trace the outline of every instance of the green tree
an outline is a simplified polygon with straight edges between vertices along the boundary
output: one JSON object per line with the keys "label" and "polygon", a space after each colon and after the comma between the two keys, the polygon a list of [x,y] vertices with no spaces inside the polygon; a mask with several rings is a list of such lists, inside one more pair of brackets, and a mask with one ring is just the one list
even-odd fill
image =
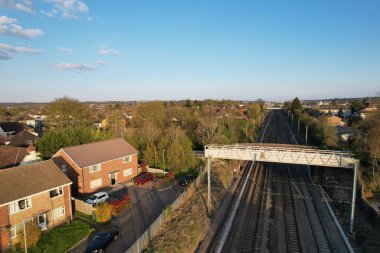
{"label": "green tree", "polygon": [[338,115],[338,117],[343,118],[344,118],[344,113],[342,108],[339,108]]}
{"label": "green tree", "polygon": [[359,111],[363,106],[362,102],[358,100],[353,100],[350,105],[350,108],[352,113],[359,112]]}
{"label": "green tree", "polygon": [[299,97],[295,97],[293,101],[292,100],[291,109],[293,112],[294,113],[300,113],[304,111],[302,110],[304,110],[302,105],[299,99],[297,98]]}
{"label": "green tree", "polygon": [[37,151],[41,154],[42,158],[47,159],[56,153],[60,148],[71,146],[84,144],[96,141],[99,141],[109,139],[111,135],[98,129],[78,127],[79,128],[57,129],[53,130],[45,134],[37,143]]}
{"label": "green tree", "polygon": [[46,106],[45,110],[48,117],[46,123],[49,128],[56,128],[60,129],[67,128],[72,128],[82,126],[88,126],[92,123],[89,120],[89,111],[88,107],[82,104],[79,100],[63,96],[65,97],[58,98],[53,101]]}

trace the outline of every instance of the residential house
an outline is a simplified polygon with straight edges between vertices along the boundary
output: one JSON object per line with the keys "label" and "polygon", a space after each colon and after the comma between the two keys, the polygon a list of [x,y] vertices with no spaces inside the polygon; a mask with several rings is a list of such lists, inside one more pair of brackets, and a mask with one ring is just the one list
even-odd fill
{"label": "residential house", "polygon": [[36,153],[35,148],[32,144],[28,148],[24,147],[4,146],[0,146],[0,169],[2,169],[16,166],[21,165],[29,164],[40,160]]}
{"label": "residential house", "polygon": [[26,115],[22,117],[19,120],[19,122],[27,125],[31,127],[35,128],[37,123],[36,119],[30,116],[30,115]]}
{"label": "residential house", "polygon": [[11,139],[10,138],[9,146],[22,147],[27,147],[31,145],[35,145],[37,141],[39,138],[37,134],[37,133],[26,131],[28,130],[22,130],[22,131],[18,133]]}
{"label": "residential house", "polygon": [[340,117],[334,116],[330,116],[325,120],[327,120],[327,124],[330,126],[343,126],[345,124]]}
{"label": "residential house", "polygon": [[24,239],[20,237],[20,232],[23,228],[24,224],[33,220],[38,224],[42,231],[51,229],[56,226],[72,219],[71,196],[70,186],[72,183],[52,160],[40,162],[8,169],[0,170],[0,177],[1,181],[0,188],[0,250],[4,250]]}
{"label": "residential house", "polygon": [[80,145],[60,149],[53,157],[54,160],[73,182],[73,194],[86,195],[114,185],[119,183],[123,183],[131,180],[138,174],[137,157],[138,151],[123,139],[121,138],[110,140]]}
{"label": "residential house", "polygon": [[25,130],[31,131],[32,129],[29,127],[25,125],[18,122],[0,122],[0,136],[3,137],[9,137],[13,136],[22,131]]}

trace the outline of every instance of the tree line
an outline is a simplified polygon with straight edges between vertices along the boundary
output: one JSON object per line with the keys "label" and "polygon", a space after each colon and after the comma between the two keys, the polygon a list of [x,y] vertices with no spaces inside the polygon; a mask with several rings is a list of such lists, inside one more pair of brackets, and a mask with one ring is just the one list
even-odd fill
{"label": "tree line", "polygon": [[[45,124],[43,136],[37,144],[38,152],[46,159],[50,157],[61,148],[74,145],[78,145],[118,137],[122,137],[139,150],[139,160],[146,163],[150,166],[169,169],[177,173],[197,166],[199,162],[192,149],[203,149],[203,145],[210,143],[221,144],[229,144],[241,142],[253,142],[256,137],[256,130],[264,118],[262,101],[246,104],[244,110],[240,111],[236,110],[237,103],[233,101],[218,101],[214,100],[198,101],[170,102],[158,101],[139,103],[130,107],[129,117],[126,117],[124,105],[118,104],[108,104],[102,112],[96,112],[86,105],[75,99],[67,97],[63,97],[54,100],[44,108],[44,112],[48,117]],[[103,127],[99,129],[92,125],[95,118],[102,119]]]}

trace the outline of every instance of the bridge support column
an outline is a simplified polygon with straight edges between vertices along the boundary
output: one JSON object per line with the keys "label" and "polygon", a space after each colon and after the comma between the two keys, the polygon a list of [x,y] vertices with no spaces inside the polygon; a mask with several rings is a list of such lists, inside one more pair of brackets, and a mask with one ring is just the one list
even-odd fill
{"label": "bridge support column", "polygon": [[353,185],[352,202],[351,212],[350,223],[350,234],[353,234],[354,226],[355,206],[356,204],[357,183],[357,178],[358,162],[355,162],[354,174]]}
{"label": "bridge support column", "polygon": [[207,203],[207,207],[209,216],[211,216],[211,188],[210,171],[212,157],[210,156],[208,156],[207,161],[207,175],[208,185],[208,189],[207,193],[208,191]]}

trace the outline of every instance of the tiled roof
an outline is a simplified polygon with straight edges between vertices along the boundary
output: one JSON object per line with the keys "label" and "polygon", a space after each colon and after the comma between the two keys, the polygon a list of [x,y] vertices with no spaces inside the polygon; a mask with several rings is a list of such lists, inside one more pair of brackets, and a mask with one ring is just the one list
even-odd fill
{"label": "tiled roof", "polygon": [[0,188],[0,205],[22,198],[51,189],[71,183],[71,182],[66,176],[52,160],[46,161],[0,170],[0,177],[1,181]]}
{"label": "tiled roof", "polygon": [[28,153],[27,154],[27,149],[22,147],[4,146],[0,146],[0,169],[2,168],[6,168],[15,166],[19,164],[24,158]]}
{"label": "tiled roof", "polygon": [[138,151],[123,139],[121,138],[116,139],[98,142],[69,147],[61,149],[81,168],[111,160],[138,153]]}
{"label": "tiled roof", "polygon": [[13,146],[28,146],[31,144],[36,144],[36,141],[40,138],[27,130],[24,130],[18,133],[13,137],[8,145]]}

